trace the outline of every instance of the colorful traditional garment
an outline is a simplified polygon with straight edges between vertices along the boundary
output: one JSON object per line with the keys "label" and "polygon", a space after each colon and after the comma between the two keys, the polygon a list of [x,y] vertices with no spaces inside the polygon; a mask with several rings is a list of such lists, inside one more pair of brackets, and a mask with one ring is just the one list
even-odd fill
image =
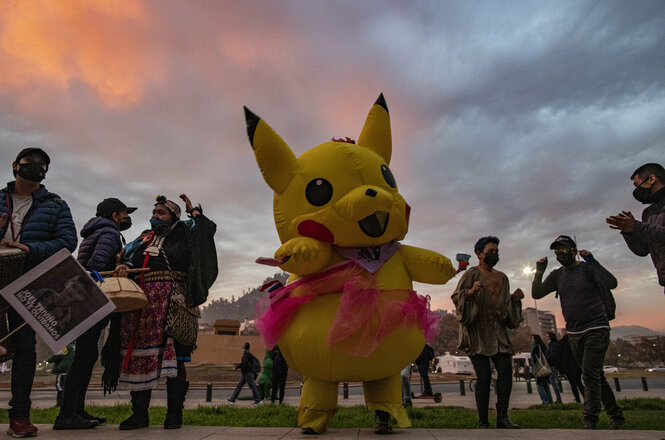
{"label": "colorful traditional garment", "polygon": [[148,304],[146,308],[138,311],[124,313],[122,319],[121,354],[123,358],[123,362],[119,380],[120,388],[127,389],[134,391],[152,389],[163,378],[177,376],[177,364],[173,338],[167,336],[164,330],[167,307],[173,284],[168,281],[144,282],[143,289],[148,299]]}

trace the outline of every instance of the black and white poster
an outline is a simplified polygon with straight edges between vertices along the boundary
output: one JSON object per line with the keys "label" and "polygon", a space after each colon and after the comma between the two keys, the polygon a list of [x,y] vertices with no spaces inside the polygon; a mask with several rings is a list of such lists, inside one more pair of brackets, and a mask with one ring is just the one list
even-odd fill
{"label": "black and white poster", "polygon": [[21,316],[47,344],[53,352],[57,352],[75,339],[114,310],[115,306],[68,250],[64,248],[1,290],[0,294]]}

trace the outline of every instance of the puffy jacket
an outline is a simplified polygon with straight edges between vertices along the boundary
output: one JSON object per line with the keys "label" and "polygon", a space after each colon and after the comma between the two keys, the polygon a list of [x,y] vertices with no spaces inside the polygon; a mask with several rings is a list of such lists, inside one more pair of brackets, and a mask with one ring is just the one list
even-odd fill
{"label": "puffy jacket", "polygon": [[[27,221],[24,221],[20,242],[28,246],[30,250],[26,258],[24,269],[24,273],[33,268],[63,248],[68,249],[71,253],[76,249],[77,241],[76,228],[69,208],[66,202],[57,195],[48,191],[44,186],[40,185],[39,189],[32,193],[33,202],[26,215]],[[0,190],[0,214],[9,213],[12,200],[11,193],[14,188],[15,182],[9,182],[6,188]],[[8,221],[0,230],[0,237],[4,236],[9,223]]]}
{"label": "puffy jacket", "polygon": [[121,234],[113,221],[103,217],[92,217],[81,230],[81,236],[83,240],[80,245],[77,260],[86,270],[106,271],[115,269],[115,257],[122,249]]}

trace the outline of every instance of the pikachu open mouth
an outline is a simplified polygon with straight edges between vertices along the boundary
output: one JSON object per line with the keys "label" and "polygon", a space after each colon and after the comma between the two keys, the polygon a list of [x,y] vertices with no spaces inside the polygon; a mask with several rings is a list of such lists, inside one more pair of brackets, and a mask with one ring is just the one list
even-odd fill
{"label": "pikachu open mouth", "polygon": [[380,237],[386,230],[389,220],[390,215],[389,212],[382,211],[378,211],[360,220],[358,223],[360,227],[364,233],[371,237]]}

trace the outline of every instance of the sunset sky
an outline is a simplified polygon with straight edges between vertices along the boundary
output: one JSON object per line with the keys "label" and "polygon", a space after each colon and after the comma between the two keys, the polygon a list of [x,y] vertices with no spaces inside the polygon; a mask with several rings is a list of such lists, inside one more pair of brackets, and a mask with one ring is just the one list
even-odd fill
{"label": "sunset sky", "polygon": [[[626,209],[639,216],[644,206],[632,198],[631,172],[646,162],[665,162],[665,3],[661,1],[563,1],[551,2],[417,1],[132,1],[2,0],[0,12],[0,180],[12,181],[11,162],[24,146],[41,145],[53,159],[44,185],[69,203],[78,229],[94,214],[97,203],[108,196],[140,208],[133,215],[134,226],[124,234],[129,241],[147,226],[156,194],[175,199],[184,191],[218,224],[217,245],[221,271],[210,298],[238,296],[275,272],[253,262],[258,256],[271,256],[280,245],[272,218],[272,193],[262,178],[247,139],[243,104],[267,121],[298,155],[334,136],[357,138],[372,103],[383,92],[390,110],[393,136],[392,169],[402,194],[412,208],[410,230],[403,243],[439,251],[453,260],[457,252],[471,253],[478,236],[499,235],[501,260],[496,268],[508,274],[512,288],[521,287],[527,295],[526,306],[531,306],[530,281],[521,270],[547,254],[551,269],[558,267],[548,244],[559,234],[576,235],[579,247],[587,249],[618,278],[616,325],[641,325],[665,332],[665,297],[650,259],[632,255],[617,232],[608,228],[604,218]],[[416,291],[432,296],[433,307],[451,309],[456,279],[443,286],[416,284]],[[556,311],[559,328],[564,324],[554,295],[538,301],[538,309]]]}

